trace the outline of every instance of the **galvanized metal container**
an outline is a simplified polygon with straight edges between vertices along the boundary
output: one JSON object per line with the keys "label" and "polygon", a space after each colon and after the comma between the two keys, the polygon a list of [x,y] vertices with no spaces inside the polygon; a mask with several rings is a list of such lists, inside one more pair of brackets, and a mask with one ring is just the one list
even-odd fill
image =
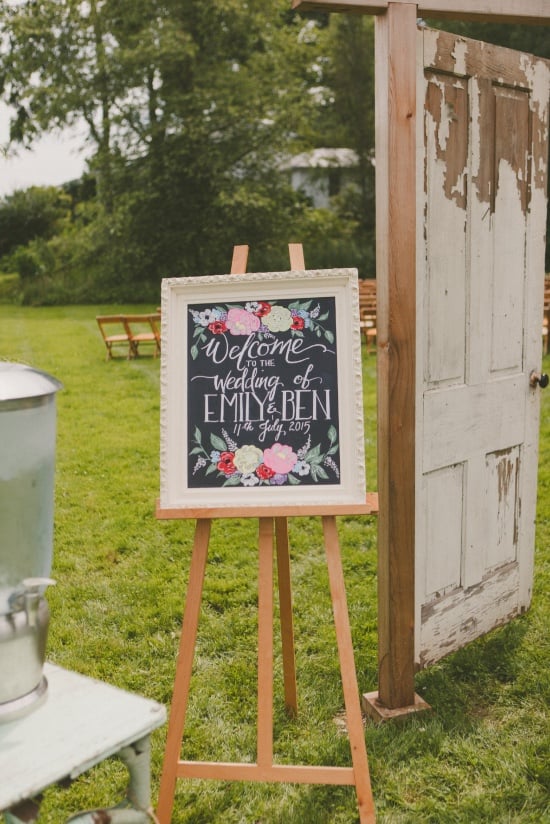
{"label": "galvanized metal container", "polygon": [[16,363],[0,362],[0,721],[26,711],[45,693],[45,683],[42,672],[45,654],[49,615],[43,594],[46,587],[53,582],[50,578],[53,550],[53,528],[56,416],[55,394],[62,387],[59,381],[44,372]]}

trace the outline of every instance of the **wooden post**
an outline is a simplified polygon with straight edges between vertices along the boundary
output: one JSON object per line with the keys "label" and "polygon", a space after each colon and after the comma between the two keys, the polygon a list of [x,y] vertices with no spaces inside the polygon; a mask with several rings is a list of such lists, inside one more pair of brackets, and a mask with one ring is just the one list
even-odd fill
{"label": "wooden post", "polygon": [[414,705],[414,540],[415,518],[415,418],[416,186],[416,4],[390,4],[387,14],[376,19],[376,62],[378,101],[376,117],[377,169],[376,206],[377,210],[378,372],[378,484],[380,505],[378,550],[379,638],[379,701],[390,709]]}
{"label": "wooden post", "polygon": [[419,707],[414,685],[415,460],[416,274],[416,73],[417,3],[404,1],[372,3],[368,0],[339,3],[294,2],[296,8],[325,8],[329,10],[369,11],[376,14],[376,214],[377,276],[378,400],[378,479],[379,501],[378,552],[379,691],[364,696],[364,709],[377,720],[391,715],[407,713]]}

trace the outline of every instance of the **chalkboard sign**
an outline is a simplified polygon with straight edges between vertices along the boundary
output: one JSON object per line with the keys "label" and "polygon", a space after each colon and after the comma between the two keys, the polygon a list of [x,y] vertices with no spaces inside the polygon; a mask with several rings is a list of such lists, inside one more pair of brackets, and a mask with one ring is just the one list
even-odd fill
{"label": "chalkboard sign", "polygon": [[344,269],[164,279],[162,297],[161,509],[280,506],[314,503],[336,504],[365,502],[361,366],[357,271]]}

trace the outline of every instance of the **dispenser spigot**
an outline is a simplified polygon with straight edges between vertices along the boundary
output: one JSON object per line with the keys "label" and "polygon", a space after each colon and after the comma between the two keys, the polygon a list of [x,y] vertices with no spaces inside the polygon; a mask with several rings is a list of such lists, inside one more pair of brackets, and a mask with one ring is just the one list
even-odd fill
{"label": "dispenser spigot", "polygon": [[44,577],[33,577],[24,579],[22,583],[25,588],[24,596],[25,610],[27,615],[28,627],[36,627],[39,606],[42,595],[47,586],[56,585],[56,580]]}

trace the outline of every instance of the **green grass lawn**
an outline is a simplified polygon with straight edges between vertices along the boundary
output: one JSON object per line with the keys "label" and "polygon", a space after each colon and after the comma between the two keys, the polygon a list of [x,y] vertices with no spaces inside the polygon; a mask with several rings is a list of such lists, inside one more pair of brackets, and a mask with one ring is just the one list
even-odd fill
{"label": "green grass lawn", "polygon": [[[55,663],[170,704],[194,523],[157,521],[153,515],[159,488],[159,362],[148,354],[131,362],[122,357],[108,363],[94,315],[122,310],[112,306],[28,309],[2,305],[0,309],[0,358],[29,364],[55,375],[65,386],[58,396],[57,479],[53,578],[59,583],[47,591],[52,617],[47,657]],[[435,710],[399,725],[366,726],[366,735],[378,821],[451,823],[550,822],[550,391],[542,394],[541,440],[535,583],[532,608],[526,615],[417,675],[417,690]],[[185,741],[185,758],[250,761],[255,758],[257,570],[257,522],[239,519],[214,522]],[[281,657],[276,634],[275,757],[285,763],[350,765],[348,744],[335,721],[343,707],[321,528],[318,519],[291,519],[290,528],[300,715],[290,722],[284,712]],[[179,781],[172,824],[351,824],[358,819],[353,788]],[[376,690],[376,519],[343,517],[339,525],[360,690]],[[69,789],[49,789],[44,796],[41,821],[58,824],[80,809],[115,803],[124,795],[126,769],[111,759],[78,779]],[[364,357],[367,471],[369,489],[375,489],[375,357]],[[156,803],[166,728],[153,733],[153,798]]]}

